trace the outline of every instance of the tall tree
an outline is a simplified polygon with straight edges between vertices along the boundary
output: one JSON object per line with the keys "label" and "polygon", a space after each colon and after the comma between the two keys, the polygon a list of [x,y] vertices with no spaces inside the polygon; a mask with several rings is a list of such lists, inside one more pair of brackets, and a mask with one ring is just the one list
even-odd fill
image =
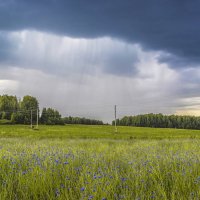
{"label": "tall tree", "polygon": [[40,120],[42,124],[53,125],[63,124],[63,121],[60,114],[57,110],[50,108],[43,108],[42,113]]}
{"label": "tall tree", "polygon": [[24,124],[26,124],[30,123],[31,119],[31,111],[32,113],[32,118],[33,122],[35,122],[37,117],[37,109],[39,108],[39,104],[37,99],[34,97],[27,95],[28,96],[24,96],[22,101],[20,105],[21,109],[23,113],[24,119]]}

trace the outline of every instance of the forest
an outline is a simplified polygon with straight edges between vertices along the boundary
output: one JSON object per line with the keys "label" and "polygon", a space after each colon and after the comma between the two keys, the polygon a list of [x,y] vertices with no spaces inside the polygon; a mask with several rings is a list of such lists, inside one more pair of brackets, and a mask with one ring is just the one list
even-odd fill
{"label": "forest", "polygon": [[83,117],[74,117],[70,116],[68,117],[64,117],[63,120],[65,124],[79,124],[94,125],[103,125],[103,122],[99,120],[85,118]]}
{"label": "forest", "polygon": [[35,97],[27,95],[22,98],[22,100],[17,98],[16,96],[8,95],[4,95],[0,96],[0,124],[30,124],[32,118],[33,125],[37,121],[37,117],[40,124],[53,125],[75,124],[101,125],[103,122],[98,120],[82,118],[78,117],[70,117],[72,116],[62,118],[61,114],[56,109],[50,108],[43,108],[40,115],[39,104],[39,102]]}
{"label": "forest", "polygon": [[[128,126],[145,127],[164,128],[168,128],[187,129],[200,129],[200,117],[193,116],[189,116],[169,115],[164,115],[160,113],[158,114],[149,113],[151,114],[147,114],[132,116],[126,116],[120,119],[117,119],[116,121],[117,125],[124,126]],[[111,123],[113,124],[116,122],[114,121]]]}

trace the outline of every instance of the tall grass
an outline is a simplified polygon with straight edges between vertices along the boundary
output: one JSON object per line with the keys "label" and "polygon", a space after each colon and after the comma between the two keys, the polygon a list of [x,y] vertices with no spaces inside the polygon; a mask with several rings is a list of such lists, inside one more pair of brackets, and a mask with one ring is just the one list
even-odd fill
{"label": "tall grass", "polygon": [[82,199],[86,200],[91,199],[99,200],[126,199],[132,200],[137,199],[156,199],[160,200],[171,199],[184,200],[200,198],[200,140],[193,139],[155,140],[123,140],[101,139],[72,139],[45,139],[41,140],[26,138],[2,138],[0,141],[0,200],[17,199],[21,200],[38,199],[58,199],[75,200]]}

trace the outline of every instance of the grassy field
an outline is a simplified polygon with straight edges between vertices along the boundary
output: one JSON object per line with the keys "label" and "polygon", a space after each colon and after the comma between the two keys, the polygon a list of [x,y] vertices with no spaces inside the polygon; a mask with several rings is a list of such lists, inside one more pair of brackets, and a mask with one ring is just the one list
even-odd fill
{"label": "grassy field", "polygon": [[176,200],[200,199],[200,131],[165,129],[119,127],[119,133],[115,134],[112,126],[41,126],[39,130],[32,130],[25,126],[0,126],[0,200],[15,199],[24,200],[41,199],[92,200],[118,200],[123,199],[134,200],[153,199]]}
{"label": "grassy field", "polygon": [[118,132],[119,133],[115,134],[115,130],[113,126],[99,126],[77,125],[55,126],[39,126],[39,130],[33,130],[28,127],[30,126],[14,125],[2,125],[0,128],[0,138],[9,137],[13,138],[14,137],[26,137],[40,139],[58,138],[63,139],[67,138],[72,139],[130,139],[167,139],[200,138],[200,130],[173,129],[169,129],[167,128],[163,129],[159,128],[152,128],[130,127],[126,127],[124,126],[118,127]]}

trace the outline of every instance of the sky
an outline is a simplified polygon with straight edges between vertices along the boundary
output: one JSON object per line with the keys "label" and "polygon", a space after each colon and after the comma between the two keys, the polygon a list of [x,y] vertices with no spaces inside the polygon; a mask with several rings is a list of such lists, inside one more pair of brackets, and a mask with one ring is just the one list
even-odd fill
{"label": "sky", "polygon": [[117,116],[132,115],[143,113],[154,113],[200,115],[200,37],[200,0],[191,1],[185,0],[153,0],[149,1],[143,0],[54,0],[0,0],[0,94],[16,95],[19,99],[26,95],[36,96],[40,103],[40,107],[52,107],[59,110],[63,116],[81,116],[98,119],[108,122],[114,118],[114,105],[117,105]]}

